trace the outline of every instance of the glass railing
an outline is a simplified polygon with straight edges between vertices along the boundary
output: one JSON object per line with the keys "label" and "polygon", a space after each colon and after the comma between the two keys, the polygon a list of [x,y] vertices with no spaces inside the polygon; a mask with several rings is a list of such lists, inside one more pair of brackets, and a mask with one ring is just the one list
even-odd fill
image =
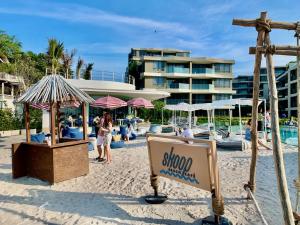
{"label": "glass railing", "polygon": [[171,99],[167,98],[166,101],[167,104],[174,104],[183,103],[181,102],[189,103],[189,99]]}
{"label": "glass railing", "polygon": [[174,67],[167,67],[167,73],[189,73],[189,68]]}
{"label": "glass railing", "polygon": [[201,90],[205,89],[203,90],[207,89],[205,90],[210,90],[214,89],[214,85],[212,84],[192,84],[192,89],[197,90]]}
{"label": "glass railing", "polygon": [[208,74],[206,73],[210,74],[214,73],[214,70],[211,68],[193,68],[192,71],[193,74]]}
{"label": "glass railing", "polygon": [[189,84],[181,83],[172,83],[167,86],[171,89],[189,89]]}
{"label": "glass railing", "polygon": [[209,84],[192,84],[192,89],[209,89]]}

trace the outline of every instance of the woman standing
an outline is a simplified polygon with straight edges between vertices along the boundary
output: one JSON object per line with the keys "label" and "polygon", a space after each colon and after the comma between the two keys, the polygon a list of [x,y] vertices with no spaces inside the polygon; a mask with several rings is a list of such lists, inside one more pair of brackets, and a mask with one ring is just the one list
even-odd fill
{"label": "woman standing", "polygon": [[100,131],[104,132],[104,144],[103,142],[104,148],[104,152],[106,153],[107,159],[107,163],[111,163],[111,157],[110,146],[112,138],[112,133],[111,135],[112,129],[112,119],[110,114],[109,113],[105,113],[104,115],[104,119],[103,126],[101,126]]}

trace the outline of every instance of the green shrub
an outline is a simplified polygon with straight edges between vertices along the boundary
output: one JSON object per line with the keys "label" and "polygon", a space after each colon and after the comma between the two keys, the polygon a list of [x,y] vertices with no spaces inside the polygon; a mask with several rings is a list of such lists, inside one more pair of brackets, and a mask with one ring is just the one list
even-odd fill
{"label": "green shrub", "polygon": [[18,118],[16,118],[11,110],[12,109],[0,109],[0,131],[15,130],[17,130],[21,128],[21,124]]}

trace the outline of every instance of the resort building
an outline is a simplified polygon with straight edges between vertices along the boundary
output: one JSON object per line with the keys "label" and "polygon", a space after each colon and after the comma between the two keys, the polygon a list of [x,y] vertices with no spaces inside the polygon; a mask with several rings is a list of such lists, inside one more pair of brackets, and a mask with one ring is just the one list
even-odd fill
{"label": "resort building", "polygon": [[285,72],[276,78],[277,82],[278,95],[279,103],[279,112],[280,116],[284,116],[284,115],[289,117],[292,116],[297,116],[297,95],[299,90],[297,87],[297,70],[296,63],[294,62],[290,62],[287,66],[287,68]]}
{"label": "resort building", "polygon": [[132,48],[128,58],[128,66],[126,79],[133,82],[138,90],[148,90],[153,92],[162,91],[166,91],[170,93],[170,97],[166,98],[165,101],[168,104],[176,104],[182,102],[193,104],[198,103],[208,103],[214,100],[227,99],[231,98],[235,91],[232,90],[232,78],[233,80],[232,65],[235,63],[234,60],[230,60],[202,57],[190,57],[190,51],[171,49],[141,48]]}
{"label": "resort building", "polygon": [[15,105],[13,102],[15,98],[15,96],[18,96],[20,92],[24,87],[24,82],[23,77],[12,75],[2,72],[0,72],[0,109],[8,108],[13,110],[12,111],[16,110],[15,109]]}
{"label": "resort building", "polygon": [[[236,92],[237,93],[233,95],[233,98],[252,98],[253,94],[253,76],[251,75],[239,75],[233,79],[233,88]],[[269,92],[267,76],[267,72],[266,68],[261,68],[260,73],[260,98],[266,99],[268,103],[269,99]],[[277,66],[279,67],[275,67],[275,72],[276,78],[286,72],[286,66]]]}

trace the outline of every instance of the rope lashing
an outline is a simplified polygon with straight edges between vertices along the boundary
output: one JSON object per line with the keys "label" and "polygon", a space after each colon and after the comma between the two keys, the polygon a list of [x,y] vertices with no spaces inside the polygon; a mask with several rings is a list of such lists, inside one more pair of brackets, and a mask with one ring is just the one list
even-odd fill
{"label": "rope lashing", "polygon": [[249,187],[245,186],[247,187],[245,188],[248,193],[248,194],[251,198],[252,199],[257,210],[260,217],[263,222],[264,225],[268,225],[268,224],[262,213],[262,212],[253,194]]}
{"label": "rope lashing", "polygon": [[251,184],[250,181],[248,183],[244,185],[244,187],[245,191],[247,187],[248,188],[252,191],[254,191],[256,186],[255,184]]}
{"label": "rope lashing", "polygon": [[212,205],[214,214],[219,216],[224,215],[224,200],[222,196],[221,195],[220,199],[218,199],[214,196],[213,195],[212,201]]}
{"label": "rope lashing", "polygon": [[275,54],[276,50],[276,46],[274,45],[270,45],[266,46],[266,53],[264,54],[271,54],[271,55]]}
{"label": "rope lashing", "polygon": [[272,20],[268,19],[264,20],[259,18],[257,19],[256,20],[256,29],[258,32],[264,30],[266,32],[271,32],[270,21]]}
{"label": "rope lashing", "polygon": [[300,37],[300,22],[299,21],[295,24],[297,24],[295,32],[295,37]]}
{"label": "rope lashing", "polygon": [[155,175],[151,175],[150,178],[151,186],[153,187],[157,187],[158,185],[158,176]]}

